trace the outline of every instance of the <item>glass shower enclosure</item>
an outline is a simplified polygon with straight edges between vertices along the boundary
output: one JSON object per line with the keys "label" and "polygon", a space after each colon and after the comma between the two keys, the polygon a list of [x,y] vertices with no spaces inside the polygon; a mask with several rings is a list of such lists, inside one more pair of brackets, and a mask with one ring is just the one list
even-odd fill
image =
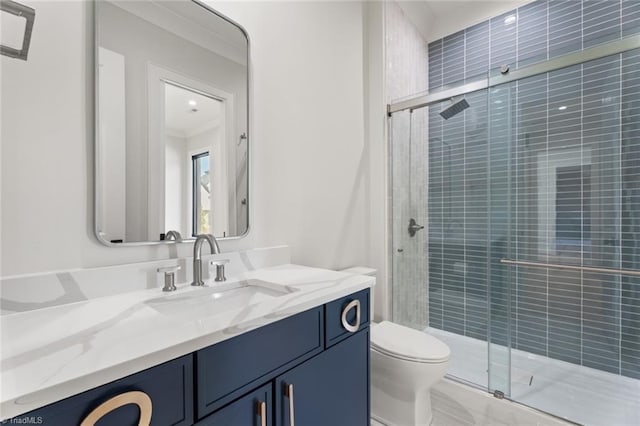
{"label": "glass shower enclosure", "polygon": [[[393,271],[393,320],[435,335],[452,347],[449,375],[490,392],[580,423],[616,424],[615,410],[637,410],[640,373],[640,39],[636,36],[511,71],[493,69],[485,78],[391,105],[389,122],[392,163]],[[421,226],[411,235],[411,222]],[[613,395],[607,395],[606,389],[618,389]],[[636,396],[619,396],[627,390]]]}

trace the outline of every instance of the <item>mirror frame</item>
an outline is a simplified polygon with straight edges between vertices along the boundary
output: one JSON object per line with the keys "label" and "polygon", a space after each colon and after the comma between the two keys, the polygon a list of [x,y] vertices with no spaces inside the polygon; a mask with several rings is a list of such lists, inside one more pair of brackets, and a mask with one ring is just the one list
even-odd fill
{"label": "mirror frame", "polygon": [[[98,51],[99,47],[98,32],[98,17],[97,8],[100,0],[94,0],[92,4],[93,22],[93,90],[94,98],[93,105],[94,109],[93,116],[94,131],[93,146],[94,150],[93,161],[94,170],[93,176],[94,180],[93,185],[93,204],[94,234],[98,241],[107,247],[124,247],[170,245],[182,243],[192,243],[196,239],[190,236],[178,242],[173,240],[143,241],[116,243],[103,239],[99,232],[98,214],[99,208],[98,185],[100,181],[101,169],[99,155],[99,112]],[[247,237],[251,230],[252,214],[250,209],[252,196],[251,181],[252,171],[251,138],[251,109],[250,105],[252,76],[251,67],[251,44],[249,34],[243,26],[199,0],[184,0],[195,4],[208,13],[212,13],[218,17],[231,24],[241,31],[246,40],[247,46],[246,56],[247,66],[247,79],[246,84],[247,90],[245,102],[247,106],[246,117],[246,137],[247,175],[246,179],[247,191],[246,205],[247,213],[247,226],[243,233],[235,236],[215,237],[219,241],[237,240]]]}

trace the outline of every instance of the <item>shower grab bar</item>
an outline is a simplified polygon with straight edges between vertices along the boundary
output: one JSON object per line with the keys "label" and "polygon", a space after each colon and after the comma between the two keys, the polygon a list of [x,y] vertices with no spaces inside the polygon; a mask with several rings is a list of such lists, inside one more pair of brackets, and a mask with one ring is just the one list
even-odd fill
{"label": "shower grab bar", "polygon": [[560,264],[555,264],[521,261],[502,258],[499,263],[510,265],[525,266],[537,268],[542,268],[559,269],[581,271],[600,273],[618,274],[623,275],[636,276],[640,276],[640,270],[619,269],[611,268],[606,268]]}

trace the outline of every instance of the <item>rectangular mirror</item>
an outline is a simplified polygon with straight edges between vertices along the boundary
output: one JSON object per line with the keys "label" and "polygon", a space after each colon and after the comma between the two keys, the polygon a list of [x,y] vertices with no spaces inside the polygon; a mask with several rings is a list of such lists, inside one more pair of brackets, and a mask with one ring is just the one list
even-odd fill
{"label": "rectangular mirror", "polygon": [[185,239],[194,238],[197,234],[210,233],[219,238],[240,237],[248,232],[248,39],[245,31],[238,25],[199,2],[188,0],[169,0],[111,1],[95,1],[96,150],[96,212],[96,233],[99,240],[108,245],[162,243],[169,231],[176,231]]}

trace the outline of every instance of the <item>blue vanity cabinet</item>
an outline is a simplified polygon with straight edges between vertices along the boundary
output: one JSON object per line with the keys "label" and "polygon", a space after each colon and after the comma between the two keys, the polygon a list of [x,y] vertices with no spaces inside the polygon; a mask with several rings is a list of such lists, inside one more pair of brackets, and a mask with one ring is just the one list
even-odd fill
{"label": "blue vanity cabinet", "polygon": [[190,354],[68,398],[6,421],[7,425],[21,423],[19,419],[33,419],[38,424],[56,426],[62,425],[77,426],[90,417],[92,412],[102,405],[105,414],[98,419],[94,418],[96,426],[112,426],[137,425],[140,419],[144,404],[138,405],[142,400],[150,402],[151,426],[189,426],[193,424],[193,358]]}
{"label": "blue vanity cabinet", "polygon": [[[369,424],[369,328],[367,327],[326,350],[320,354],[277,378],[275,382],[275,389],[276,426],[290,426],[294,425],[311,426],[365,426]],[[290,420],[293,412],[294,421]]]}
{"label": "blue vanity cabinet", "polygon": [[211,346],[196,352],[197,390],[196,395],[197,418],[201,418],[225,406],[250,391],[264,384],[298,364],[320,353],[324,348],[324,310],[320,306],[242,334],[238,336]]}
{"label": "blue vanity cabinet", "polygon": [[[198,402],[198,416],[207,416],[197,425],[246,426],[291,426],[295,424],[305,426],[367,426],[370,420],[369,371],[369,290],[367,289],[258,329],[200,351],[196,355]],[[266,418],[258,414],[262,405],[267,414]],[[332,339],[325,338],[330,332]]]}

